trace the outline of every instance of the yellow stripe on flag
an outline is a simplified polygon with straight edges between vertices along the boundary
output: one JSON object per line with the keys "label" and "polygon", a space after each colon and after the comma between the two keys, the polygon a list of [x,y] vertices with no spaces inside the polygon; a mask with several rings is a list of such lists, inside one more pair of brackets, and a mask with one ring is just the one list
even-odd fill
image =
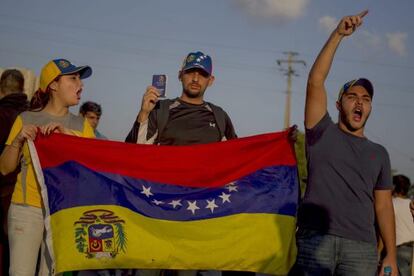
{"label": "yellow stripe on flag", "polygon": [[[287,274],[289,269],[295,261],[296,254],[295,237],[295,217],[272,214],[239,214],[218,218],[193,221],[171,221],[148,218],[123,207],[103,205],[78,207],[61,210],[50,217],[54,252],[56,273],[67,271],[90,269],[123,268],[152,268],[228,270],[255,271],[271,274]],[[88,232],[93,231],[94,237]]]}

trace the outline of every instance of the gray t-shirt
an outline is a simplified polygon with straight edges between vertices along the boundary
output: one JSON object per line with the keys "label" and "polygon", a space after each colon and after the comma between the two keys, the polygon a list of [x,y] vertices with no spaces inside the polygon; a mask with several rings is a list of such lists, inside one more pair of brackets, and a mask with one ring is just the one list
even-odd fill
{"label": "gray t-shirt", "polygon": [[84,121],[85,119],[78,115],[75,115],[69,112],[63,116],[54,116],[48,113],[43,111],[35,112],[27,111],[20,114],[24,124],[33,124],[39,126],[45,125],[52,122],[61,123],[65,127],[69,129],[82,132],[83,128]]}
{"label": "gray t-shirt", "polygon": [[299,211],[298,222],[300,228],[311,229],[357,241],[376,242],[374,200],[374,189],[392,189],[391,171],[388,153],[383,146],[372,142],[365,138],[355,136],[339,129],[338,125],[334,124],[328,113],[327,113],[314,128],[306,130],[306,148],[308,167],[308,183],[304,198]]}

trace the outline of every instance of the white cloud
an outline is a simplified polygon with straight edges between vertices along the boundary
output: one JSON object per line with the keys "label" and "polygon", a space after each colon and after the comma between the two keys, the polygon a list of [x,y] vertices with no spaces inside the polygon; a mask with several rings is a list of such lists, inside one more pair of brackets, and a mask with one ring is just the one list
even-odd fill
{"label": "white cloud", "polygon": [[[380,36],[371,32],[361,29],[356,32],[353,36],[354,36],[358,37],[357,41],[360,46],[365,47],[374,48],[378,48],[381,46],[381,42],[382,40]],[[327,15],[320,18],[318,22],[320,28],[328,33],[331,33],[337,26],[339,22],[337,18],[330,16]]]}
{"label": "white cloud", "polygon": [[303,14],[305,10],[309,0],[234,0],[235,4],[240,7],[251,15],[257,18],[271,20],[279,22],[282,22],[298,18]]}
{"label": "white cloud", "polygon": [[380,47],[382,43],[381,44],[382,39],[381,36],[365,30],[360,30],[361,41],[362,41],[363,46],[368,48],[369,49],[375,49]]}
{"label": "white cloud", "polygon": [[[366,30],[362,28],[357,30],[355,34],[350,37],[358,47],[367,51],[371,53],[384,50],[384,37],[378,34]],[[327,15],[319,18],[318,22],[319,28],[328,33],[331,33],[335,29],[339,22],[339,20],[331,16]]]}
{"label": "white cloud", "polygon": [[331,33],[336,27],[338,23],[338,21],[336,18],[329,16],[324,16],[319,19],[319,24],[320,28],[321,28],[328,33]]}
{"label": "white cloud", "polygon": [[393,33],[386,33],[387,43],[390,50],[396,53],[400,56],[406,56],[407,52],[406,47],[406,41],[408,36],[407,33],[400,32],[397,32]]}

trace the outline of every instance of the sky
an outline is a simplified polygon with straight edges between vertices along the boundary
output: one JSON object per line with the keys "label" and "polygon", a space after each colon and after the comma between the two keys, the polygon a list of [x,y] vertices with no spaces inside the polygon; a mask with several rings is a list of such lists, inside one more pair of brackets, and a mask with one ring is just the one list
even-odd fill
{"label": "sky", "polygon": [[[181,94],[181,86],[176,75],[184,58],[189,52],[200,50],[212,57],[215,82],[206,92],[206,100],[221,106],[227,111],[240,137],[283,130],[287,83],[284,71],[286,64],[278,65],[276,60],[285,60],[287,51],[298,52],[294,59],[306,61],[306,66],[299,63],[293,67],[297,75],[293,78],[291,116],[291,124],[296,124],[303,131],[305,93],[307,76],[316,56],[341,17],[369,9],[363,25],[353,36],[345,39],[339,48],[326,84],[328,92],[328,110],[332,118],[337,119],[335,100],[340,87],[349,80],[364,76],[374,83],[373,110],[366,126],[366,136],[373,141],[382,144],[389,152],[393,169],[414,179],[414,130],[412,121],[414,116],[414,86],[411,81],[414,76],[414,21],[412,17],[414,0],[362,0],[339,1],[325,0],[141,0],[35,1],[27,0],[11,1],[0,0],[0,68],[25,67],[39,74],[43,65],[54,58],[67,58],[76,65],[91,65],[94,74],[85,80],[81,102],[91,100],[102,104],[103,112],[99,130],[112,140],[123,141],[130,129],[140,108],[142,96],[147,86],[151,84],[152,74],[168,74],[167,97],[174,98]],[[70,109],[77,114],[78,106]]]}

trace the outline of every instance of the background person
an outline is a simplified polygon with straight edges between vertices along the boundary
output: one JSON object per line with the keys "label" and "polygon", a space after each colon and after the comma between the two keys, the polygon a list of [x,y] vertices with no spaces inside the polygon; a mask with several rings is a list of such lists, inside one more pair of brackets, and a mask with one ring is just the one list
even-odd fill
{"label": "background person", "polygon": [[[0,131],[0,154],[2,153],[6,145],[6,141],[9,135],[12,126],[18,114],[26,110],[28,106],[27,97],[23,92],[24,88],[24,75],[18,70],[14,69],[10,69],[5,71],[1,74],[0,81],[0,120],[1,124]],[[16,168],[16,170],[6,175],[0,174],[0,247],[0,275],[7,275],[9,266],[9,252],[7,232],[7,215],[12,195],[16,181],[19,168]]]}
{"label": "background person", "polygon": [[102,113],[102,110],[101,105],[91,101],[87,101],[82,104],[79,110],[80,115],[88,120],[90,124],[94,130],[95,133],[95,137],[99,139],[107,139],[106,137],[97,130]]}
{"label": "background person", "polygon": [[393,178],[394,189],[393,194],[393,203],[395,215],[396,233],[397,257],[397,263],[400,275],[403,276],[410,276],[412,269],[414,234],[414,224],[412,216],[409,210],[410,200],[407,195],[411,185],[410,179],[404,175],[395,175]]}

